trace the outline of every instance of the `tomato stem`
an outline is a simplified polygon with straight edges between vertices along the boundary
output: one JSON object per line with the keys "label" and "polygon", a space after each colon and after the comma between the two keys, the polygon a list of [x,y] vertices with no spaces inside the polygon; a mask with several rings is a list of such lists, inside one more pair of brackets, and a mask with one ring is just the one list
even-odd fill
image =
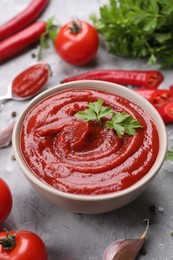
{"label": "tomato stem", "polygon": [[69,29],[72,33],[77,34],[81,31],[82,28],[80,20],[76,21],[74,20],[72,21],[72,25],[73,26],[69,27]]}
{"label": "tomato stem", "polygon": [[9,250],[13,249],[16,244],[16,236],[15,238],[16,233],[12,235],[9,235],[7,232],[6,237],[0,239],[0,244],[1,244],[3,249]]}

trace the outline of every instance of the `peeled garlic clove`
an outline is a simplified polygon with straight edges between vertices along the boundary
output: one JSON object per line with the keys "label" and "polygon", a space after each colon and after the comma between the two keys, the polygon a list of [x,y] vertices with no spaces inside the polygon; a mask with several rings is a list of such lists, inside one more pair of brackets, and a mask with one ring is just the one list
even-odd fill
{"label": "peeled garlic clove", "polygon": [[12,138],[12,134],[15,122],[16,121],[11,121],[8,125],[1,130],[0,131],[0,148],[3,148],[7,146],[11,143]]}
{"label": "peeled garlic clove", "polygon": [[145,231],[141,237],[137,239],[124,239],[115,241],[109,245],[108,246],[104,252],[103,256],[103,260],[135,260],[135,259],[144,243],[146,238],[147,232],[149,226],[149,222],[147,219],[147,226]]}

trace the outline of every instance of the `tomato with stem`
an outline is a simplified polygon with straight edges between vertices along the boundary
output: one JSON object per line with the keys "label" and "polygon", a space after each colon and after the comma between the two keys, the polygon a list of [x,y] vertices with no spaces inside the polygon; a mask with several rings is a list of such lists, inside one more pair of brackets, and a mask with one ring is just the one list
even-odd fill
{"label": "tomato with stem", "polygon": [[54,42],[55,48],[57,52],[61,57],[62,59],[71,64],[76,65],[81,65],[86,64],[92,60],[95,56],[98,49],[99,43],[99,39],[98,34],[95,28],[87,22],[78,20],[74,20],[69,22],[62,27],[57,34],[57,35]]}
{"label": "tomato with stem", "polygon": [[44,243],[40,237],[36,234],[30,231],[24,230],[22,230],[17,232],[15,231],[4,232],[0,232],[0,259],[3,260],[30,260],[34,259],[41,260],[47,260],[48,258],[47,251]]}

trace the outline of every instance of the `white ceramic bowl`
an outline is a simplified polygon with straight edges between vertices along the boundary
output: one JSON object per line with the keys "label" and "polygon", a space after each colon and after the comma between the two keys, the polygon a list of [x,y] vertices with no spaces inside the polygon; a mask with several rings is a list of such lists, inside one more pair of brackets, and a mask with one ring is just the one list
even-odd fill
{"label": "white ceramic bowl", "polygon": [[[59,207],[69,210],[69,211],[87,214],[93,214],[107,212],[122,207],[136,198],[144,191],[151,180],[159,170],[164,160],[167,148],[167,139],[165,126],[159,114],[150,103],[138,94],[127,88],[116,84],[100,81],[84,80],[82,81],[78,81],[62,84],[47,90],[37,96],[29,103],[21,114],[16,123],[13,133],[12,141],[15,157],[22,171],[33,188],[45,198]],[[20,149],[20,137],[21,127],[24,117],[32,107],[46,97],[59,91],[69,88],[84,88],[85,86],[107,91],[124,97],[140,106],[153,118],[159,134],[160,147],[157,158],[154,164],[148,173],[139,181],[130,187],[124,190],[103,195],[78,195],[62,192],[54,188],[37,178],[30,170],[23,159]]]}

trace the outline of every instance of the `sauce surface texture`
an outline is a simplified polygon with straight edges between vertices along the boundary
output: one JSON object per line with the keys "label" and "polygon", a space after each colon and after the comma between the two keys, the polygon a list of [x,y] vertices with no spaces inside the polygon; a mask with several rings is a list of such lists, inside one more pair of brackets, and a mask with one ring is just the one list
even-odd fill
{"label": "sauce surface texture", "polygon": [[[87,88],[83,89],[70,89],[62,91],[50,96],[39,103],[29,111],[24,120],[21,133],[21,150],[24,158],[28,166],[35,175],[60,191],[77,194],[84,194],[93,195],[109,193],[125,189],[132,185],[142,178],[150,169],[155,161],[158,153],[159,145],[158,133],[155,125],[149,115],[141,108],[125,98],[103,91]],[[114,111],[125,112],[137,119],[143,127],[136,129],[137,133],[133,136],[125,134],[122,138],[118,137],[115,131],[93,122],[85,122],[75,116],[77,112],[86,109],[88,102],[94,102],[101,98],[106,106],[111,107]]]}

